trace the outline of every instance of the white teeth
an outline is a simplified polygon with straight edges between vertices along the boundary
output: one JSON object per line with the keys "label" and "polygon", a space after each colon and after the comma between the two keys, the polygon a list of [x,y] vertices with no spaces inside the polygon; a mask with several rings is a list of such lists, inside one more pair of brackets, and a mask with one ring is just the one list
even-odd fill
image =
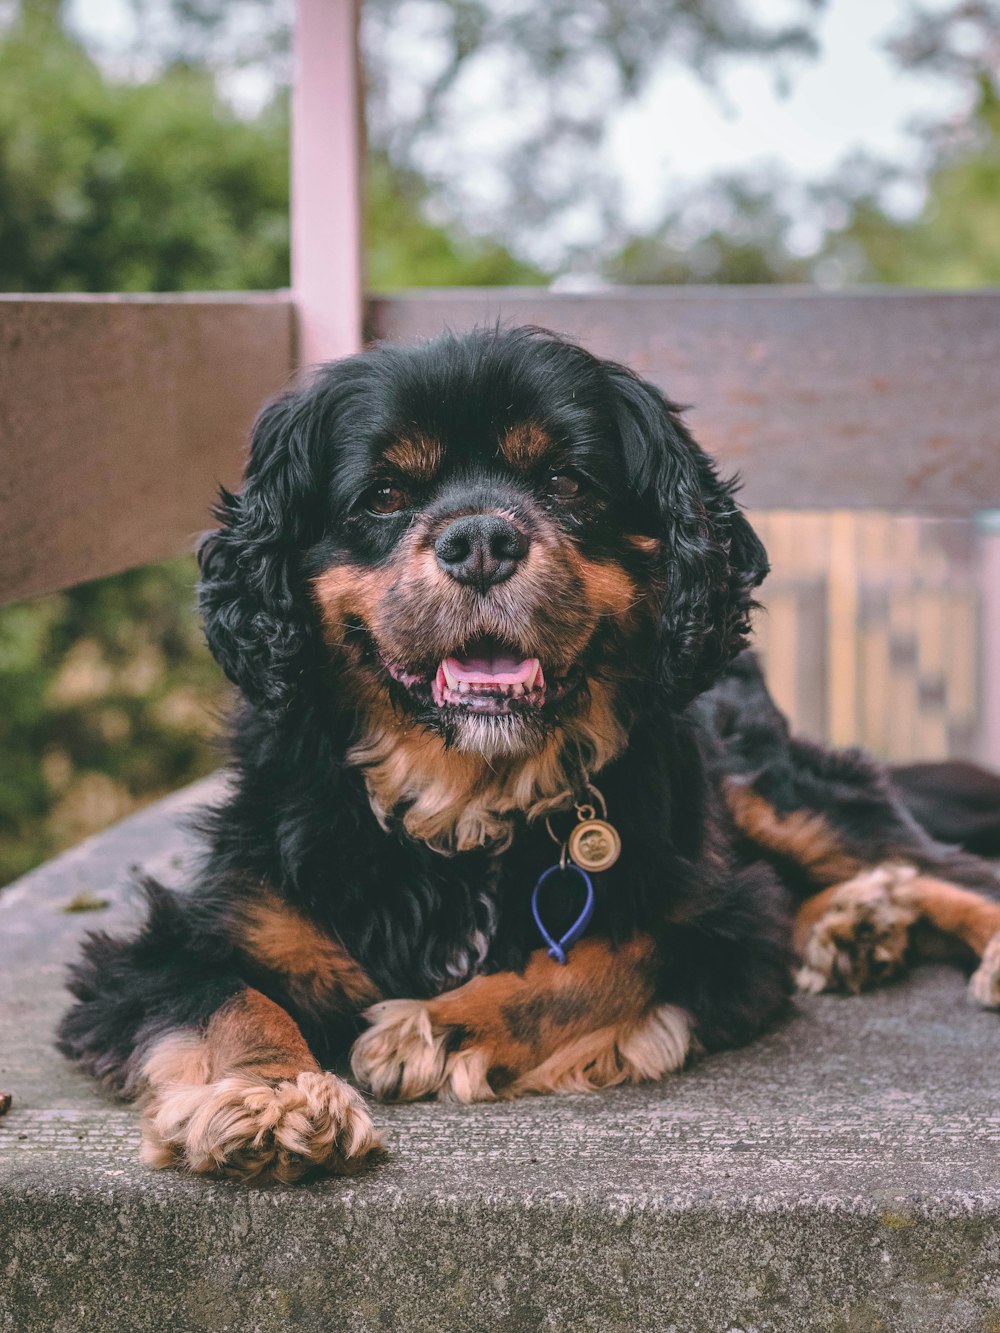
{"label": "white teeth", "polygon": [[539,687],[544,678],[539,658],[529,659],[531,665],[526,680],[502,684],[493,681],[471,682],[460,679],[449,664],[448,659],[442,659],[439,666],[437,678],[439,684],[438,688],[452,695],[469,696],[474,700],[486,690],[496,697],[521,698]]}

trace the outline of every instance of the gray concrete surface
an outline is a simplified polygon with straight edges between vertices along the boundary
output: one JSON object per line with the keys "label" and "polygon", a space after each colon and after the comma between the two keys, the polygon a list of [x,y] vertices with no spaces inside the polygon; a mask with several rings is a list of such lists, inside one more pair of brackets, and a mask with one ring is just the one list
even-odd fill
{"label": "gray concrete surface", "polygon": [[[789,1023],[751,1048],[711,1059],[657,1087],[467,1108],[427,1104],[377,1110],[391,1151],[387,1161],[364,1177],[288,1187],[248,1187],[149,1173],[138,1164],[135,1112],[109,1101],[51,1049],[52,1030],[65,1001],[62,971],[86,929],[118,927],[130,917],[127,871],[134,862],[172,881],[182,874],[186,841],[177,821],[209,788],[203,783],[66,854],[0,895],[0,1088],[13,1092],[13,1107],[0,1121],[0,1329],[84,1333],[89,1330],[421,1330],[622,1330],[865,1333],[1000,1333],[1000,1089],[997,1017],[969,1007],[958,972],[929,966],[895,988],[861,999],[803,998]],[[82,889],[111,899],[104,911],[67,915],[62,908]]]}

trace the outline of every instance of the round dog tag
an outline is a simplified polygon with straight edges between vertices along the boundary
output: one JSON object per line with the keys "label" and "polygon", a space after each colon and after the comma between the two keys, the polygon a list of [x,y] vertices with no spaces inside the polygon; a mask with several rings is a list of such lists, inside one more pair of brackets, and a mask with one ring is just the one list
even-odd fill
{"label": "round dog tag", "polygon": [[605,820],[597,818],[586,818],[577,824],[570,833],[567,846],[570,859],[578,866],[589,872],[599,872],[610,868],[619,858],[622,846],[620,837],[616,829]]}

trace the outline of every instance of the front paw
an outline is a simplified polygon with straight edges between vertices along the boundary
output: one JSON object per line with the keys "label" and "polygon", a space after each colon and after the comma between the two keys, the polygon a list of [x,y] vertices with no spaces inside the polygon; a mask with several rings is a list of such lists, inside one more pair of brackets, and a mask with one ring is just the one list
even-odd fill
{"label": "front paw", "polygon": [[351,1067],[358,1082],[383,1101],[411,1101],[431,1096],[464,1102],[493,1100],[495,1095],[486,1077],[490,1062],[485,1047],[463,1047],[466,1032],[456,1025],[434,1023],[427,1003],[411,1000],[390,1000],[374,1005],[365,1014],[371,1025],[355,1042],[351,1054]]}
{"label": "front paw", "polygon": [[796,975],[797,986],[805,992],[840,991],[855,994],[885,982],[904,969],[909,945],[909,932],[918,915],[907,894],[907,885],[916,872],[908,866],[883,865],[861,874],[839,886],[822,916],[813,924],[802,948],[802,965]]}
{"label": "front paw", "polygon": [[153,1168],[177,1166],[198,1174],[210,1174],[247,1180],[293,1182],[314,1169],[346,1175],[358,1169],[365,1157],[381,1143],[358,1091],[331,1073],[303,1071],[294,1079],[272,1083],[247,1075],[233,1075],[208,1084],[167,1084],[160,1088],[144,1110],[142,1160]]}

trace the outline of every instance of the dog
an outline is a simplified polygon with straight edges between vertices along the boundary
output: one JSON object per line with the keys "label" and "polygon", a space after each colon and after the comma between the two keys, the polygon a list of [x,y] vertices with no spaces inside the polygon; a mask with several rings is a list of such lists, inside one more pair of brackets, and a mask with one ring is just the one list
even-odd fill
{"label": "dog", "polygon": [[[982,1005],[1000,1004],[1000,894],[990,865],[936,840],[910,813],[886,770],[859,753],[834,753],[792,737],[746,648],[754,595],[769,565],[729,483],[690,435],[675,404],[629,370],[541,329],[493,327],[410,346],[382,345],[320,369],[264,409],[255,426],[243,489],[221,493],[217,528],[202,541],[200,599],[209,646],[242,699],[231,732],[233,787],[202,822],[206,854],[190,893],[145,882],[148,916],[134,938],[91,936],[70,980],[76,1002],[60,1025],[60,1049],[115,1091],[142,1103],[144,1161],[237,1178],[295,1180],[312,1171],[353,1172],[380,1146],[367,1099],[455,1098],[467,1102],[661,1079],[696,1055],[747,1043],[783,1015],[794,986],[859,991],[900,971],[921,928],[935,927],[977,963],[971,990]],[[357,1087],[333,1070],[348,1057]]]}

